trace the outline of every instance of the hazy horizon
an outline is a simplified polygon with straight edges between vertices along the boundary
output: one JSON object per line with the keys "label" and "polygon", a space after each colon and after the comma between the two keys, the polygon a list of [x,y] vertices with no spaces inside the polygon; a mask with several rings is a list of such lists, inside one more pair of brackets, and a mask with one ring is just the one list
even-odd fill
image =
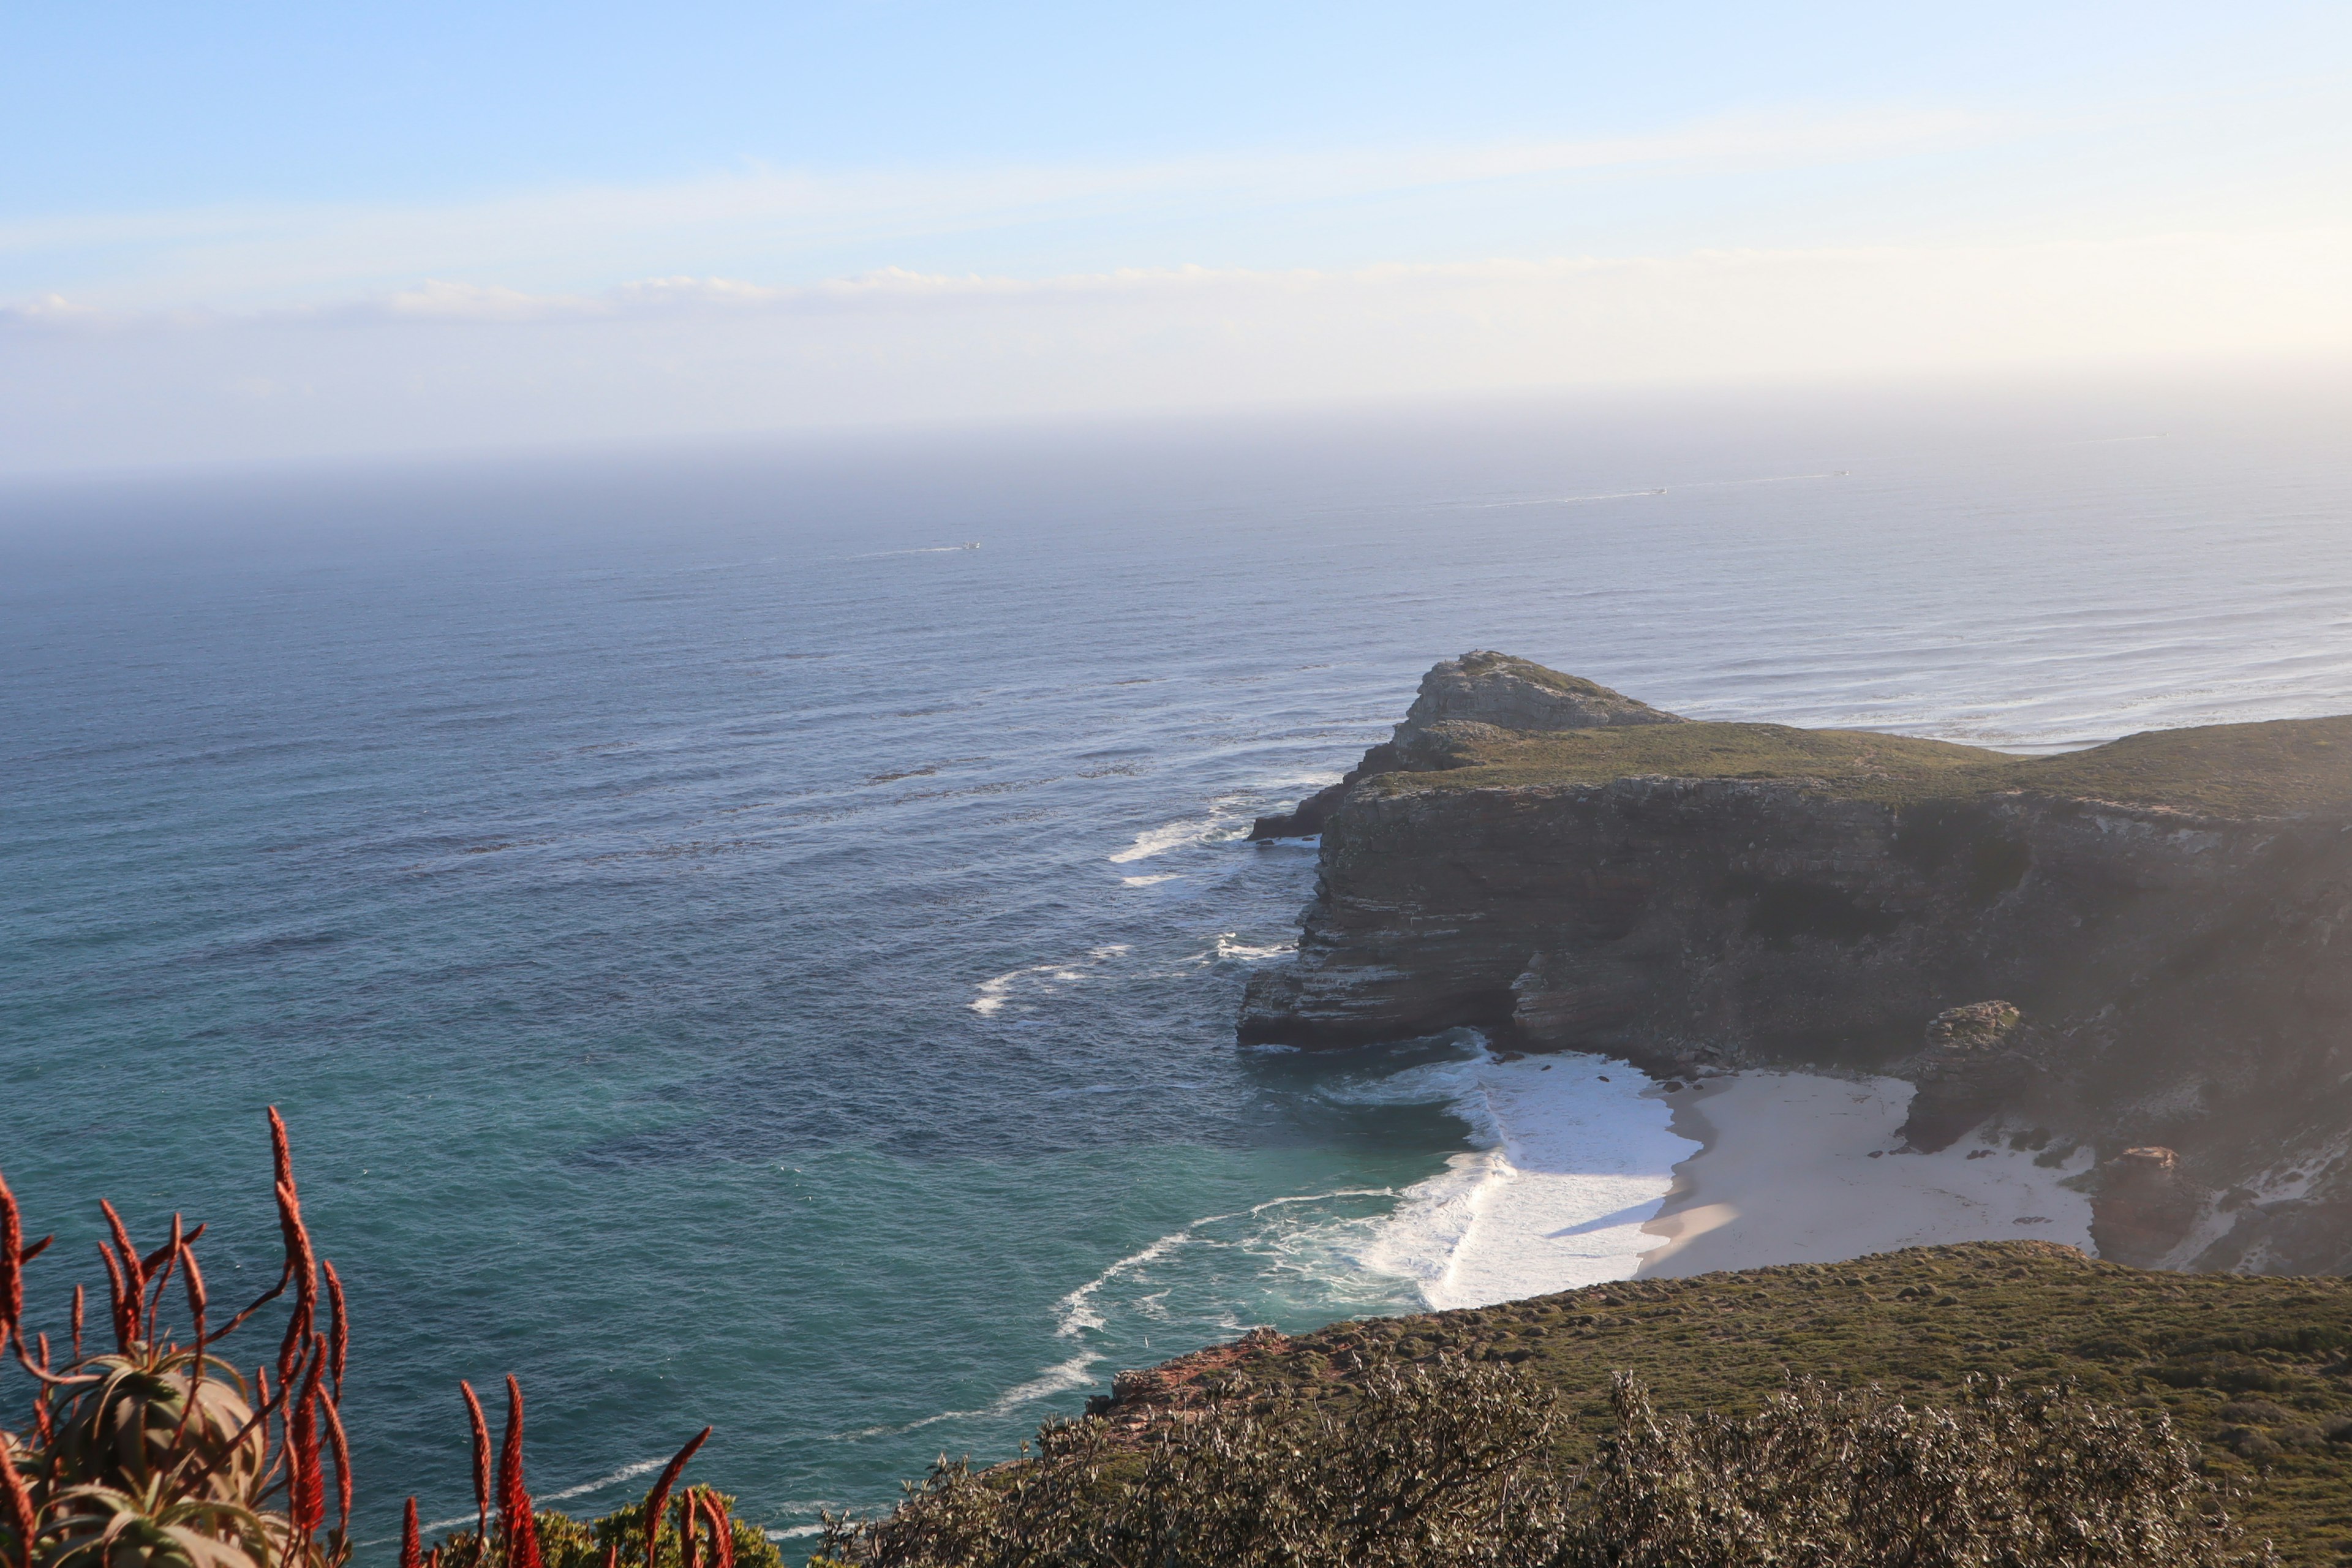
{"label": "hazy horizon", "polygon": [[679,12],[361,6],[323,18],[278,4],[200,21],[81,8],[26,18],[0,74],[0,128],[29,148],[0,205],[0,474],[323,458],[1083,417],[1185,417],[1407,398],[2153,374],[2273,365],[2297,376],[2351,364],[2352,16],[2327,5],[1990,7],[1943,17],[1822,4],[1761,16],[1727,5],[1625,16],[1509,3],[1429,16],[1409,7],[1192,8],[1179,16],[886,3],[770,9],[727,2]]}

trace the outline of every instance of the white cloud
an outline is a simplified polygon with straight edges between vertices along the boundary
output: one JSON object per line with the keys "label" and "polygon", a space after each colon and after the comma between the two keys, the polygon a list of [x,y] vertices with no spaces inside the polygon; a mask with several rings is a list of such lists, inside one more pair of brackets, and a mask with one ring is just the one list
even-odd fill
{"label": "white cloud", "polygon": [[858,171],[839,175],[764,168],[646,186],[572,188],[430,205],[316,204],[43,217],[0,223],[0,294],[11,286],[58,289],[119,305],[249,307],[391,289],[415,277],[484,276],[593,289],[689,258],[758,257],[764,269],[791,270],[794,257],[1047,224],[1112,227],[1141,212],[1192,217],[1457,186],[1618,172],[1681,178],[1905,156],[2014,137],[2024,128],[2013,120],[1948,110],[1861,110],[1826,116],[1720,119],[1645,135],[1368,152],[1247,153],[1135,163]]}
{"label": "white cloud", "polygon": [[1182,410],[1532,388],[1774,381],[2114,365],[2207,358],[2352,356],[2352,226],[1994,247],[1898,247],[1378,267],[1345,271],[1180,268],[1101,272],[1040,280],[887,271],[790,289],[712,278],[656,278],[591,293],[545,295],[438,283],[343,306],[241,313],[78,312],[59,301],[0,318],[0,469],[667,437],[739,431],[1085,412]]}

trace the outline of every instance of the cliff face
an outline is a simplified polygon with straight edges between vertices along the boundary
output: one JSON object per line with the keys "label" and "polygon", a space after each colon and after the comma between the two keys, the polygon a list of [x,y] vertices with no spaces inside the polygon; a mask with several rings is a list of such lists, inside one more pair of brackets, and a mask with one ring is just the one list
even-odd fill
{"label": "cliff face", "polygon": [[1475,1026],[1517,1048],[1603,1050],[1665,1073],[1717,1065],[1839,1066],[1905,1073],[1921,1083],[1909,1135],[1921,1147],[1939,1147],[1988,1123],[2119,1159],[2126,1150],[2174,1152],[2160,1183],[2132,1167],[2102,1178],[2116,1256],[2126,1261],[2307,1270],[2352,1268],[2352,1173],[2343,1164],[2352,1110],[2352,967],[2331,943],[2352,910],[2352,722],[2328,720],[2135,737],[2091,752],[2031,762],[1903,738],[1682,722],[1643,708],[1654,731],[1530,737],[1484,719],[1466,738],[1440,714],[1373,753],[1323,826],[1320,878],[1294,964],[1255,977],[1239,1023],[1244,1041],[1337,1047]]}

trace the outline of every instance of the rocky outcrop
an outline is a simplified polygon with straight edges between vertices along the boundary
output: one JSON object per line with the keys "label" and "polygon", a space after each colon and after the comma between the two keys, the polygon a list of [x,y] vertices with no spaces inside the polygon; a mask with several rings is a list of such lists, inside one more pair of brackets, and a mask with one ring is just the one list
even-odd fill
{"label": "rocky outcrop", "polygon": [[2352,967],[2331,944],[2352,922],[2352,721],[2166,732],[2058,759],[2022,760],[1900,738],[1681,722],[1663,715],[1538,735],[1455,717],[1464,692],[1546,686],[1478,675],[1467,658],[1439,667],[1391,748],[1433,765],[1358,775],[1323,824],[1318,881],[1294,963],[1254,977],[1238,1026],[1243,1040],[1330,1048],[1475,1026],[1514,1048],[1605,1050],[1664,1074],[1710,1063],[1838,1067],[1909,1073],[1921,1085],[1908,1133],[1914,1147],[1941,1147],[1989,1121],[2045,1134],[2053,1152],[2162,1147],[2176,1152],[2162,1205],[2125,1183],[2110,1205],[2118,1247],[2146,1250],[2189,1213],[2168,1243],[2229,1267],[2352,1269]]}
{"label": "rocky outcrop", "polygon": [[2095,1172],[2092,1237],[2102,1258],[2142,1267],[2158,1263],[2181,1243],[2204,1207],[2202,1197],[2183,1176],[2176,1151],[2161,1146],[2126,1148]]}
{"label": "rocky outcrop", "polygon": [[1948,1146],[2017,1100],[2028,1075],[2039,1068],[2020,1009],[2006,1001],[1988,1001],[1947,1010],[1929,1022],[1925,1047],[1908,1071],[1916,1088],[1902,1133],[1906,1146],[1922,1152],[1936,1152]]}
{"label": "rocky outcrop", "polygon": [[1490,650],[1475,650],[1435,665],[1423,679],[1415,700],[1390,741],[1369,750],[1361,763],[1339,782],[1302,801],[1292,812],[1258,817],[1249,837],[1254,841],[1316,836],[1359,781],[1391,772],[1439,771],[1457,764],[1477,744],[1496,735],[1677,722],[1682,719],[1593,683]]}

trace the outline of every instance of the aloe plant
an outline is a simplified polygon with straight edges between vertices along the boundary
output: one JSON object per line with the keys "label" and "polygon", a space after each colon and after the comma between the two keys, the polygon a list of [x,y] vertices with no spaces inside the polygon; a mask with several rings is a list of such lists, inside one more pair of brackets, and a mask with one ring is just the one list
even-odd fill
{"label": "aloe plant", "polygon": [[[274,1107],[268,1116],[284,1265],[271,1288],[216,1325],[194,1245],[205,1229],[173,1216],[168,1239],[142,1253],[111,1204],[100,1204],[110,1237],[98,1246],[107,1282],[109,1349],[85,1349],[86,1291],[72,1293],[69,1343],[62,1349],[25,1324],[24,1269],[55,1237],[26,1244],[16,1200],[0,1177],[0,1366],[9,1358],[36,1383],[28,1430],[0,1430],[0,1568],[342,1568],[352,1555],[352,1478],[341,1406],[350,1338],[344,1289],[332,1263],[318,1256],[303,1217],[286,1126]],[[459,1384],[472,1430],[478,1528],[427,1552],[420,1540],[415,1498],[405,1503],[400,1568],[619,1568],[621,1542],[644,1551],[646,1568],[731,1568],[750,1542],[766,1568],[776,1557],[762,1537],[732,1521],[722,1495],[695,1487],[677,1496],[677,1523],[665,1524],[665,1511],[685,1466],[710,1434],[707,1427],[678,1453],[631,1522],[590,1529],[533,1507],[523,1473],[523,1393],[509,1375],[505,1431],[494,1462],[487,1419],[470,1384]],[[259,1310],[291,1295],[291,1305],[274,1359],[246,1375],[219,1349]],[[181,1314],[168,1307],[176,1283]]]}

